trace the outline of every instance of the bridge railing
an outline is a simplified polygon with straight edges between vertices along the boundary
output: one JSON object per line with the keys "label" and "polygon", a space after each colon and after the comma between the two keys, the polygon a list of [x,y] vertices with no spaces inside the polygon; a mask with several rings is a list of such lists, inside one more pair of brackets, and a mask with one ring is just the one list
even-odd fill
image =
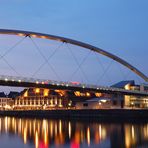
{"label": "bridge railing", "polygon": [[137,93],[137,95],[140,91],[141,94],[145,94],[147,93],[143,91],[133,90],[128,90],[120,88],[110,87],[106,86],[90,85],[92,84],[77,83],[75,84],[71,82],[58,81],[43,79],[30,78],[24,77],[12,76],[0,75],[0,80],[6,81],[7,83],[7,81],[18,82],[34,83],[39,84],[47,84],[60,86],[64,86],[69,87],[69,86],[73,87],[86,88],[90,88],[98,90],[114,91],[119,92],[130,93],[128,92],[133,93]]}

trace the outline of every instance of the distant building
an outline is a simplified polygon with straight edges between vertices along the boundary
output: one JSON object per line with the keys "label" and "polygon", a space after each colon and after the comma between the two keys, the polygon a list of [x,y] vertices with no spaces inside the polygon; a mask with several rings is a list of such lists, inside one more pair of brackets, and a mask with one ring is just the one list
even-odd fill
{"label": "distant building", "polygon": [[[132,108],[130,107],[134,108],[132,107],[139,108],[148,108],[148,97],[137,96],[133,96],[125,95],[126,96],[122,96],[124,97],[120,99],[118,97],[117,100],[121,100],[121,103],[123,99],[123,101],[124,107],[128,107]],[[146,84],[136,85],[134,81],[135,80],[130,80],[132,81],[122,81],[112,86],[113,87],[121,88],[123,89],[130,90],[143,91],[148,92],[148,85]]]}
{"label": "distant building", "polygon": [[130,85],[131,86],[135,86],[135,81],[133,80],[129,80],[125,81],[122,81],[115,84],[111,86],[111,87],[124,89],[125,87]]}
{"label": "distant building", "polygon": [[140,87],[140,91],[143,91],[148,92],[148,84],[141,84]]}
{"label": "distant building", "polygon": [[68,103],[67,96],[66,97],[65,91],[59,90],[52,90],[40,88],[30,88],[22,91],[19,96],[16,97],[14,103],[14,108],[17,109],[42,109],[59,108],[66,107]]}
{"label": "distant building", "polygon": [[112,100],[107,98],[92,98],[92,99],[84,101],[85,102],[77,102],[75,106],[76,109],[96,109],[107,108],[111,108],[112,104]]}
{"label": "distant building", "polygon": [[[119,93],[119,94],[112,95],[112,99],[113,103],[112,106],[115,107],[120,108],[124,108],[127,101],[127,99],[125,99],[125,96]],[[135,81],[133,80],[128,80],[126,81],[122,81],[115,84],[111,86],[111,87],[123,89],[130,89],[130,86],[135,86]]]}
{"label": "distant building", "polygon": [[12,101],[12,98],[9,98],[4,92],[0,92],[0,109],[3,109],[10,108],[10,105]]}

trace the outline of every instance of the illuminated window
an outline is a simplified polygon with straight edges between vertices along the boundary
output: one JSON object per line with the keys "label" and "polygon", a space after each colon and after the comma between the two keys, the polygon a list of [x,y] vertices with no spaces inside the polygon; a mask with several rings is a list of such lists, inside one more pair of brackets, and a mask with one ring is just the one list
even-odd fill
{"label": "illuminated window", "polygon": [[90,93],[87,92],[86,95],[88,98],[90,95]]}
{"label": "illuminated window", "polygon": [[35,90],[35,93],[39,93],[40,91],[39,87],[38,89],[37,87]]}
{"label": "illuminated window", "polygon": [[96,98],[97,97],[101,97],[103,95],[100,93],[95,93]]}
{"label": "illuminated window", "polygon": [[80,96],[82,94],[78,91],[74,92],[75,96]]}
{"label": "illuminated window", "polygon": [[24,97],[27,97],[28,96],[28,92],[27,90],[24,94]]}
{"label": "illuminated window", "polygon": [[44,89],[44,97],[47,97],[49,92],[49,90],[48,89]]}
{"label": "illuminated window", "polygon": [[130,84],[126,84],[128,85],[125,85],[125,89],[128,90],[130,90]]}

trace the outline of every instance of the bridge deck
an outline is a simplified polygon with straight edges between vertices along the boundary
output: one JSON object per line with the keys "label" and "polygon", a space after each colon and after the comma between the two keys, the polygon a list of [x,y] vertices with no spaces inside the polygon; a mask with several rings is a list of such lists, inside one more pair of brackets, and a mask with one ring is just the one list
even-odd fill
{"label": "bridge deck", "polygon": [[148,96],[148,92],[139,91],[135,90],[128,90],[117,88],[112,87],[108,87],[93,85],[84,84],[80,83],[74,84],[71,82],[61,82],[49,80],[36,79],[32,78],[19,77],[7,76],[2,75],[1,77],[0,75],[0,85],[5,86],[23,87],[37,87],[41,88],[58,89],[62,90],[77,91],[84,91],[95,92],[99,92],[113,94],[131,95],[144,96]]}

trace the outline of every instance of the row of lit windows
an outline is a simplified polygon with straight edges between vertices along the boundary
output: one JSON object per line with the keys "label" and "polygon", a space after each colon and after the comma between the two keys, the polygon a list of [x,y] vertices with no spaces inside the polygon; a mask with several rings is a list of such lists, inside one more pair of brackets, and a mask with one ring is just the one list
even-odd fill
{"label": "row of lit windows", "polygon": [[[80,97],[91,97],[92,94],[88,92],[84,92],[76,91],[74,92],[75,96]],[[96,98],[97,97],[101,97],[102,95],[102,93],[95,93]]]}
{"label": "row of lit windows", "polygon": [[0,99],[0,102],[8,102],[10,100],[6,100],[2,99],[1,101]]}
{"label": "row of lit windows", "polygon": [[143,99],[135,99],[130,101],[137,102],[141,102],[146,103],[144,102],[148,103],[148,100],[146,99],[147,100]]}
{"label": "row of lit windows", "polygon": [[40,100],[36,101],[38,100],[23,100],[19,101],[21,100],[16,100],[15,103],[15,105],[44,105],[45,104],[50,105],[55,104],[55,105],[60,103],[61,105],[62,101],[60,98],[59,100],[55,99],[56,100],[50,99],[52,100],[45,100],[47,101]]}
{"label": "row of lit windows", "polygon": [[[29,100],[36,99],[36,100],[40,99],[44,100],[43,99],[45,100],[50,99],[55,99],[59,97],[55,96],[45,97],[41,96],[30,96],[26,97],[25,98],[23,97],[19,97],[19,99],[23,99],[24,100],[28,99]],[[60,96],[60,98],[61,98],[61,97]]]}
{"label": "row of lit windows", "polygon": [[0,106],[6,105],[8,103],[6,102],[2,102],[1,104],[0,102]]}
{"label": "row of lit windows", "polygon": [[5,98],[1,98],[0,100],[0,104],[5,104],[11,101],[11,99]]}

